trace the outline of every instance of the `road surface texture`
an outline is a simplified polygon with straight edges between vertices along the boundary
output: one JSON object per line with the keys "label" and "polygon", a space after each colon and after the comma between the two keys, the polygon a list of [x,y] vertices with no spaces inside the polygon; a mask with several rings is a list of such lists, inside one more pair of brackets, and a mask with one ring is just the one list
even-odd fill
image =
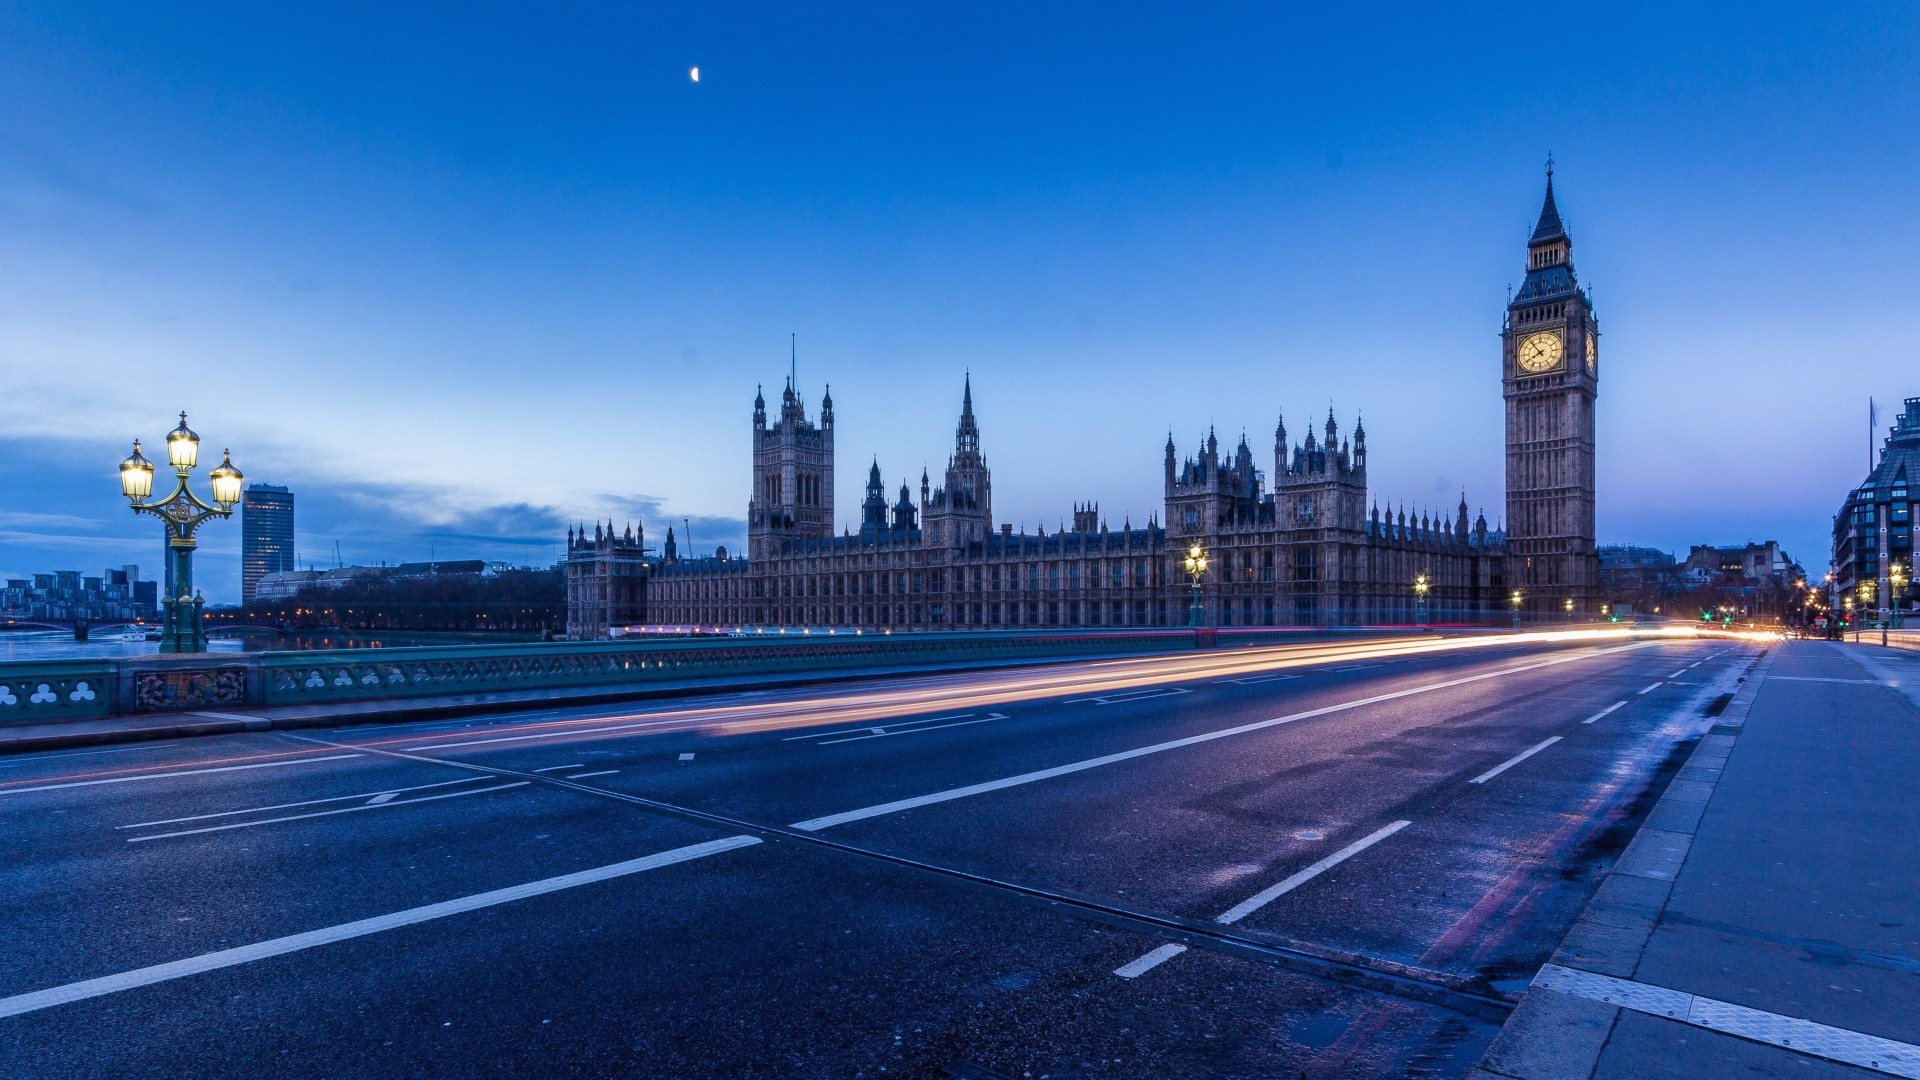
{"label": "road surface texture", "polygon": [[1569,636],[1561,640],[1431,639],[1277,647],[1034,668],[389,726],[258,733],[0,757],[0,1077],[265,1076],[1293,1077],[1467,1076],[1574,920],[1762,649],[1743,640]]}
{"label": "road surface texture", "polygon": [[1920,804],[1912,798],[1920,756],[1920,655],[1872,646],[1790,641],[1760,664],[1678,775],[1482,1063],[1483,1076],[1533,1080],[1785,1076],[1813,1078],[1920,1076],[1920,919],[1914,837],[1920,830]]}

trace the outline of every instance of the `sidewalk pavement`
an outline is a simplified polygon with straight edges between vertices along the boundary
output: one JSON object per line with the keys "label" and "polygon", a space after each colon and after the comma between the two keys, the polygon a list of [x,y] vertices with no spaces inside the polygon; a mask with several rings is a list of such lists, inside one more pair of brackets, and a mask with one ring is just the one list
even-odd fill
{"label": "sidewalk pavement", "polygon": [[1920,751],[1920,655],[1876,646],[1788,641],[1761,659],[1671,785],[1472,1075],[1477,1080],[1620,1080],[1657,1077],[1920,1077]]}

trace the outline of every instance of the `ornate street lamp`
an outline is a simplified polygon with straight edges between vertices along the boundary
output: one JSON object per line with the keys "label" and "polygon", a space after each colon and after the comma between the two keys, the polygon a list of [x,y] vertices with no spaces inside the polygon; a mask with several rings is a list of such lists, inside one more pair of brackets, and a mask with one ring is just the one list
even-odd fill
{"label": "ornate street lamp", "polygon": [[1513,629],[1518,630],[1521,624],[1521,606],[1524,598],[1522,592],[1515,589],[1511,594],[1510,599],[1513,610]]}
{"label": "ornate street lamp", "polygon": [[1901,601],[1907,585],[1907,569],[1897,562],[1892,564],[1889,571],[1892,613],[1891,617],[1894,628],[1900,628],[1903,624]]}
{"label": "ornate street lamp", "polygon": [[1416,626],[1425,626],[1426,600],[1430,585],[1427,573],[1423,572],[1414,579],[1413,588],[1416,594]]}
{"label": "ornate street lamp", "polygon": [[205,503],[188,488],[188,477],[197,464],[198,436],[187,426],[185,412],[180,413],[180,424],[167,435],[167,455],[178,479],[174,491],[159,500],[150,499],[155,466],[142,455],[139,440],[135,440],[133,454],[119,465],[123,492],[135,513],[150,513],[161,519],[165,527],[174,588],[161,602],[163,613],[162,653],[199,653],[208,650],[203,623],[204,599],[192,589],[191,556],[197,545],[194,535],[199,525],[210,517],[227,518],[241,498],[242,474],[232,464],[228,452],[210,474],[214,504]]}
{"label": "ornate street lamp", "polygon": [[1190,610],[1190,626],[1196,628],[1201,627],[1205,623],[1201,597],[1201,585],[1208,563],[1203,547],[1197,540],[1188,549],[1184,563],[1186,570],[1190,577],[1192,590],[1192,602]]}
{"label": "ornate street lamp", "polygon": [[1570,597],[1564,600],[1563,607],[1566,613],[1567,621],[1570,626],[1573,622],[1575,606],[1575,600]]}

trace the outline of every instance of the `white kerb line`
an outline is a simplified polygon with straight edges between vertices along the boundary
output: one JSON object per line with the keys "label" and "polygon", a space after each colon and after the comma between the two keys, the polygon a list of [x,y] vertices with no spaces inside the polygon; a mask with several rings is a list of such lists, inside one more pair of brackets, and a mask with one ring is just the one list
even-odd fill
{"label": "white kerb line", "polygon": [[1344,861],[1410,825],[1411,821],[1399,820],[1388,825],[1307,867],[1235,906],[1215,919],[1219,923],[1232,924]]}
{"label": "white kerb line", "polygon": [[245,964],[280,955],[680,863],[761,843],[759,837],[740,835],[674,849],[644,857],[284,937],[0,999],[0,1019],[209,971]]}
{"label": "white kerb line", "polygon": [[1127,979],[1132,979],[1144,974],[1165,961],[1186,951],[1188,946],[1175,943],[1169,943],[1160,946],[1114,971],[1114,974]]}
{"label": "white kerb line", "polygon": [[1627,702],[1623,700],[1611,705],[1605,709],[1582,721],[1581,724],[1591,724],[1608,715],[1612,712],[1624,706]]}
{"label": "white kerb line", "polygon": [[1561,736],[1553,736],[1509,759],[1503,763],[1469,781],[1474,784],[1482,784],[1561,740]]}

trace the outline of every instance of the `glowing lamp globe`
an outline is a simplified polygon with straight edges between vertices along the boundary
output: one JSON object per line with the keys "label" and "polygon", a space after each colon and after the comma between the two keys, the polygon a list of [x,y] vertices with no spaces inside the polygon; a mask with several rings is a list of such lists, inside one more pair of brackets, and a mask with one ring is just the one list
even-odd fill
{"label": "glowing lamp globe", "polygon": [[142,455],[139,441],[136,438],[132,455],[121,463],[120,472],[123,494],[132,501],[138,501],[151,495],[154,465]]}
{"label": "glowing lamp globe", "polygon": [[197,461],[198,436],[187,426],[185,413],[181,412],[179,425],[167,435],[168,456],[171,465],[177,469],[192,469]]}
{"label": "glowing lamp globe", "polygon": [[230,508],[241,500],[241,490],[243,475],[230,462],[230,451],[223,451],[223,462],[209,473],[215,502],[226,508]]}

